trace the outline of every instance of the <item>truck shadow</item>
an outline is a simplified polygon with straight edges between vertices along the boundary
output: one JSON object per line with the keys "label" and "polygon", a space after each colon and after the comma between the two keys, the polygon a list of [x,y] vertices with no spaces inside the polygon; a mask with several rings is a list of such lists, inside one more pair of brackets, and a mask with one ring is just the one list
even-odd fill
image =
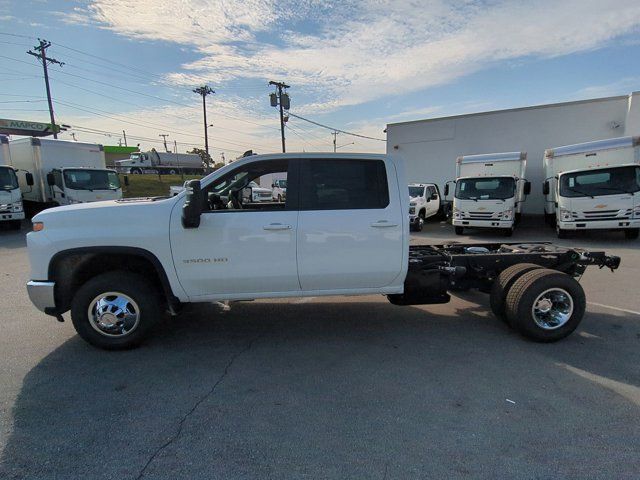
{"label": "truck shadow", "polygon": [[[364,301],[260,302],[233,304],[228,312],[215,305],[193,305],[176,318],[162,323],[151,340],[135,351],[107,352],[94,349],[75,336],[56,349],[27,374],[12,412],[13,427],[0,460],[1,478],[135,478],[168,438],[174,438],[145,471],[155,477],[177,478],[188,464],[193,476],[294,478],[304,471],[297,468],[316,446],[318,452],[305,471],[313,477],[369,477],[367,468],[382,467],[393,458],[394,467],[400,474],[441,462],[454,468],[515,448],[522,434],[522,452],[546,438],[577,435],[578,423],[561,428],[561,408],[577,408],[586,427],[606,429],[612,421],[620,423],[615,433],[623,442],[633,436],[640,404],[618,412],[613,420],[597,414],[602,387],[575,372],[584,372],[637,388],[640,384],[640,321],[638,317],[588,313],[578,333],[559,343],[544,345],[525,341],[492,316],[484,304],[424,307],[398,307],[368,298]],[[460,459],[456,437],[461,432],[491,435],[492,441]],[[522,405],[516,418],[531,430],[505,423],[505,398],[513,398]],[[598,440],[604,445],[579,470],[612,458],[606,434]],[[548,427],[532,427],[542,416],[559,420]],[[532,458],[515,456],[509,461],[526,464]],[[341,471],[331,470],[337,461]],[[249,460],[248,449],[256,454]]]}
{"label": "truck shadow", "polygon": [[0,249],[22,249],[26,247],[26,234],[30,231],[26,228],[26,224],[23,224],[21,231],[9,229],[7,225],[2,225],[0,222]]}

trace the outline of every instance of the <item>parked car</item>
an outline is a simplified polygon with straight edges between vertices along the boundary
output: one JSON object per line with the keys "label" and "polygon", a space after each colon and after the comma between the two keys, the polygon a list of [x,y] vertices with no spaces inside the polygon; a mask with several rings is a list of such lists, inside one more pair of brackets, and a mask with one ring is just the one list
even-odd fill
{"label": "parked car", "polygon": [[438,214],[441,210],[440,197],[439,191],[437,185],[430,183],[415,183],[409,185],[410,206],[409,208],[410,228],[414,231],[421,231],[425,220]]}
{"label": "parked car", "polygon": [[282,202],[286,200],[286,195],[287,179],[275,179],[272,185],[272,195],[273,199],[279,202]]}
{"label": "parked car", "polygon": [[[71,319],[78,334],[90,344],[107,349],[131,348],[143,341],[166,310],[175,315],[185,303],[284,297],[384,294],[393,305],[438,304],[450,301],[449,291],[472,288],[491,293],[491,308],[521,333],[537,341],[550,342],[566,337],[579,325],[585,310],[585,294],[577,280],[589,265],[617,269],[621,258],[574,247],[560,247],[548,243],[490,244],[410,245],[407,186],[401,159],[387,155],[297,153],[250,156],[215,171],[201,180],[189,180],[186,190],[171,198],[114,200],[91,205],[75,205],[45,210],[33,218],[33,231],[26,236],[31,268],[27,289],[32,302],[44,312],[63,321],[62,314],[71,310]],[[272,202],[243,204],[244,198],[251,196],[250,181],[270,173],[286,173],[291,182],[289,196],[299,199],[295,207]]]}
{"label": "parked car", "polygon": [[248,185],[252,190],[252,202],[272,202],[273,198],[272,190],[264,187],[260,187],[256,182],[252,181]]}

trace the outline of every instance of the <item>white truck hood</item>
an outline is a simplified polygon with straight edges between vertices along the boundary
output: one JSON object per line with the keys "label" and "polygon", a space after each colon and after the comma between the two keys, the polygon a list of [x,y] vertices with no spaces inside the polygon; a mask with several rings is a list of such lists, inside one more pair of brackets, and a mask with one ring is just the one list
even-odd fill
{"label": "white truck hood", "polygon": [[514,207],[514,196],[503,201],[495,199],[479,200],[476,201],[467,199],[462,199],[454,198],[454,207],[462,211],[467,212],[473,211],[476,212],[500,212]]}
{"label": "white truck hood", "polygon": [[639,193],[633,194],[621,194],[591,197],[560,197],[559,202],[559,207],[564,208],[577,213],[580,218],[584,212],[598,213],[599,212],[605,213],[609,211],[611,216],[623,215],[629,209],[633,209],[640,201]]}
{"label": "white truck hood", "polygon": [[21,200],[21,192],[18,188],[13,190],[0,190],[0,205],[4,205],[17,202]]}

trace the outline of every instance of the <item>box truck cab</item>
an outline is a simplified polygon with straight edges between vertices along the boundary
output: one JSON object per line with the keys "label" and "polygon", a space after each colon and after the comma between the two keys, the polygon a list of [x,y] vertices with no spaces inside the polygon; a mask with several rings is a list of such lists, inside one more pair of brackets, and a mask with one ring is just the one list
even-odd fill
{"label": "box truck cab", "polygon": [[[23,138],[10,142],[10,149],[13,166],[19,169],[18,181],[26,204],[35,211],[52,206],[120,199],[123,195],[117,172],[106,168],[104,152],[101,145],[59,140],[32,138]],[[29,186],[29,176],[33,180]]]}
{"label": "box truck cab", "polygon": [[410,228],[415,231],[421,231],[423,227],[425,219],[437,215],[440,210],[440,195],[437,185],[430,183],[413,183],[408,186],[410,201],[409,214]]}
{"label": "box truck cab", "polygon": [[8,224],[15,229],[20,229],[22,219],[24,219],[24,212],[21,192],[19,187],[16,173],[14,169],[11,165],[11,161],[8,138],[0,134],[0,223]]}
{"label": "box truck cab", "polygon": [[640,149],[640,137],[632,137],[628,136],[554,148],[545,151],[544,164],[545,180],[543,186],[543,192],[545,196],[545,214],[548,221],[555,226],[558,237],[566,237],[570,232],[578,230],[622,230],[628,239],[637,239],[640,233]]}
{"label": "box truck cab", "polygon": [[[526,152],[509,152],[501,153],[461,156],[456,160],[456,174],[452,221],[456,234],[462,235],[466,227],[501,229],[506,236],[511,236],[521,213],[521,206],[530,191],[530,183],[525,179],[526,161]],[[445,187],[445,195],[448,195],[449,183]]]}

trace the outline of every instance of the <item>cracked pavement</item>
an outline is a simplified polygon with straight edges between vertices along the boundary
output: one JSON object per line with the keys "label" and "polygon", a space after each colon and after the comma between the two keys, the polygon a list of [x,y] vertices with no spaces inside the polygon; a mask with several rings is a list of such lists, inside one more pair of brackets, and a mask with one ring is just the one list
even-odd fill
{"label": "cracked pavement", "polygon": [[[76,336],[69,321],[62,324],[37,312],[30,304],[23,285],[28,273],[23,236],[0,230],[0,290],[3,300],[0,312],[0,479],[143,479],[456,478],[636,478],[640,467],[640,316],[591,304],[579,330],[565,341],[545,346],[524,340],[490,315],[486,295],[465,293],[444,306],[394,307],[381,297],[295,299],[233,303],[228,311],[216,305],[190,305],[179,317],[163,322],[150,340],[138,350],[108,353],[88,346]],[[637,286],[640,252],[636,245],[612,236],[601,239],[588,237],[571,241],[588,246],[602,246],[624,258],[620,272],[592,269],[582,279],[590,301],[629,310],[640,310]],[[430,225],[412,241],[438,243],[453,236]]]}

